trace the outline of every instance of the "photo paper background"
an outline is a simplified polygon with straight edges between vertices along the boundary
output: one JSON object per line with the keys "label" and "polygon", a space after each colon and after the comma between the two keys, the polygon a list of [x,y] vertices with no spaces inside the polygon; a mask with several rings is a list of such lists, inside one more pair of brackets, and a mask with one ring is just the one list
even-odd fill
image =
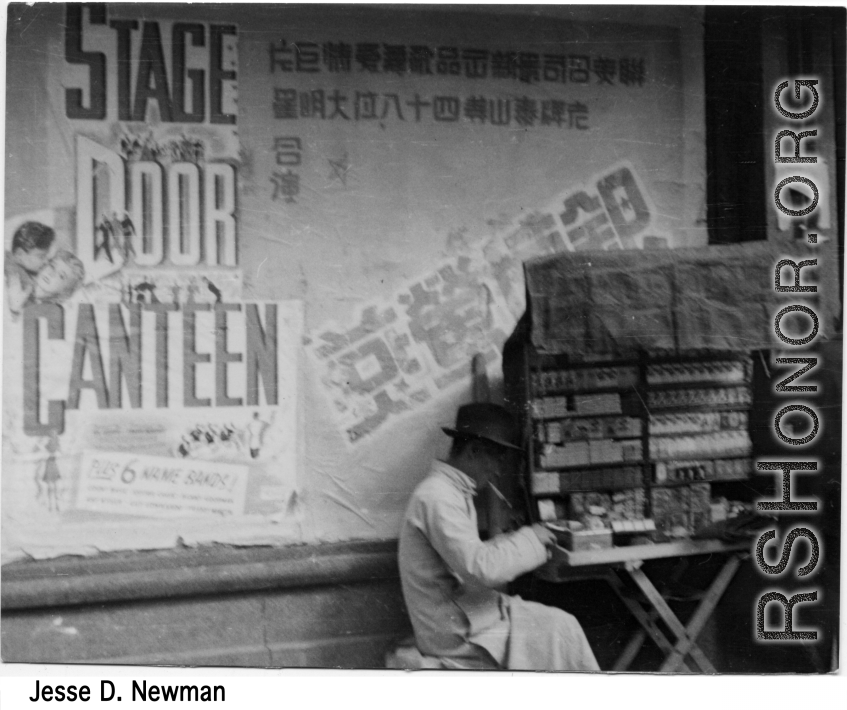
{"label": "photo paper background", "polygon": [[[795,476],[799,494],[823,501],[807,522],[821,537],[820,577],[796,579],[797,549],[783,578],[768,577],[749,558],[697,641],[725,672],[825,672],[837,654],[840,498],[840,290],[838,122],[844,82],[837,33],[821,8],[727,9],[656,7],[403,7],[134,4],[68,10],[64,5],[13,6],[8,18],[7,63],[2,560],[4,577],[4,658],[37,662],[378,667],[408,619],[394,570],[394,543],[408,496],[449,443],[439,427],[453,424],[457,405],[471,400],[470,359],[481,353],[499,402],[502,344],[525,309],[524,261],[559,253],[588,262],[599,248],[628,264],[624,249],[653,250],[649,268],[686,259],[684,248],[752,239],[752,244],[705,248],[722,278],[678,278],[685,305],[712,318],[705,294],[722,301],[744,270],[720,267],[720,253],[777,249],[786,257],[817,256],[819,294],[806,300],[822,316],[815,377],[822,435],[803,453],[820,461],[819,476]],[[795,168],[773,164],[773,136],[785,128],[819,128],[816,141],[803,140],[820,199],[812,216],[789,218],[773,206],[773,190]],[[42,269],[27,270],[10,253],[15,229],[32,219],[56,228],[49,275],[80,258],[86,275],[66,294],[46,299],[27,290]],[[797,609],[797,627],[819,629],[817,647],[756,640],[755,601],[775,585],[787,592],[819,589],[819,603]],[[559,585],[531,597],[585,615],[592,642],[611,665],[626,620],[601,601],[604,586]],[[798,353],[776,348],[753,358],[759,381],[755,450],[775,457],[786,452],[771,426],[782,396],[771,387],[788,373],[770,360]],[[779,116],[772,101],[777,83],[815,70],[822,104],[804,125]],[[766,308],[774,270],[769,256],[733,294]],[[314,570],[352,561],[355,566],[315,587]],[[809,202],[809,191],[795,182],[781,197],[795,207]],[[641,659],[646,670],[660,650],[647,642]],[[89,88],[102,58],[104,92]],[[749,480],[761,490],[778,479],[765,473]],[[611,321],[627,319],[599,292]]]}

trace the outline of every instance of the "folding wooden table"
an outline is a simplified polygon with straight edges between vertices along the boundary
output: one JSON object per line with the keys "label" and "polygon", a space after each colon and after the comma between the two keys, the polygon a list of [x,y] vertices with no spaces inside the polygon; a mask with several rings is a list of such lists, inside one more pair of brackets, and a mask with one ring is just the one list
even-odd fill
{"label": "folding wooden table", "polygon": [[[727,542],[716,540],[686,540],[674,542],[571,552],[561,547],[555,548],[552,559],[535,573],[541,578],[553,582],[564,582],[582,579],[602,579],[609,584],[641,626],[629,642],[613,667],[615,671],[627,670],[648,636],[666,655],[660,668],[662,672],[692,672],[692,665],[702,673],[717,673],[716,669],[696,643],[697,638],[732,580],[742,560],[749,555],[751,541]],[[646,560],[677,558],[683,563],[690,557],[698,555],[719,555],[727,558],[701,598],[698,606],[685,626],[641,567]],[[631,580],[642,594],[634,596],[627,587],[626,580]],[[658,623],[660,619],[673,636],[669,639]],[[684,569],[682,563],[671,581],[676,582]]]}

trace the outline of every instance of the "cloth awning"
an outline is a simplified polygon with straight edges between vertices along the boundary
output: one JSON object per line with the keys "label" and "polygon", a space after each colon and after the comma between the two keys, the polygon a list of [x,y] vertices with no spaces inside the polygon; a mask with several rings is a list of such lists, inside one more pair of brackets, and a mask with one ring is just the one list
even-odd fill
{"label": "cloth awning", "polygon": [[[804,305],[819,315],[819,338],[833,334],[838,302],[837,272],[820,257],[818,266],[802,268],[802,285],[818,285],[819,293],[776,293],[774,286],[775,265],[786,257],[798,262],[819,257],[815,248],[802,244],[776,244],[770,241],[739,245],[669,250],[589,252],[570,252],[534,259],[525,263],[527,302],[532,344],[541,352],[566,354],[577,358],[594,355],[630,357],[639,350],[676,352],[696,350],[719,351],[747,351],[781,346],[774,332],[774,317],[781,308],[794,304]],[[808,334],[813,325],[807,316],[791,316],[783,321],[783,331],[790,336],[788,320],[796,317],[798,332]],[[792,269],[787,265],[783,270],[782,285],[794,284]]]}

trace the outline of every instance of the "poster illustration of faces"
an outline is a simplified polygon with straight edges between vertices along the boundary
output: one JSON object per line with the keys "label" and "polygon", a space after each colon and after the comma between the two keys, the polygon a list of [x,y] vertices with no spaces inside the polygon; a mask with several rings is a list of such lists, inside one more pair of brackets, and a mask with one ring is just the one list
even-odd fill
{"label": "poster illustration of faces", "polygon": [[4,319],[3,522],[7,550],[20,536],[37,556],[40,542],[28,530],[58,537],[63,524],[107,526],[136,519],[139,530],[158,525],[171,532],[220,525],[220,521],[271,520],[290,523],[296,518],[298,426],[296,376],[303,308],[296,302],[245,302],[242,297],[237,200],[239,170],[237,25],[135,18],[132,7],[67,5],[63,60],[51,67],[62,87],[60,128],[72,146],[75,202],[19,215],[7,204]]}

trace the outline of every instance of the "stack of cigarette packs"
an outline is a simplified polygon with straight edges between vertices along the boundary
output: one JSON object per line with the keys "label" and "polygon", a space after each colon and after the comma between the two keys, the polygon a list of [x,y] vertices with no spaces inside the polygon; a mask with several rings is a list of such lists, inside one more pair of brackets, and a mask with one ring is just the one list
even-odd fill
{"label": "stack of cigarette packs", "polygon": [[569,519],[576,520],[582,519],[589,515],[596,514],[602,510],[604,515],[610,522],[616,520],[639,520],[644,518],[644,491],[641,487],[611,493],[589,492],[578,492],[570,495],[567,508]]}
{"label": "stack of cigarette packs", "polygon": [[656,487],[651,490],[651,501],[652,517],[657,527],[661,531],[674,536],[695,531],[711,523],[711,492],[709,483],[696,483],[688,486],[666,487]]}
{"label": "stack of cigarette packs", "polygon": [[686,388],[652,391],[648,392],[648,408],[653,409],[705,407],[746,406],[751,405],[751,395],[750,388],[746,386],[731,386],[729,387],[707,388]]}
{"label": "stack of cigarette packs", "polygon": [[553,369],[532,373],[533,391],[560,392],[572,392],[593,391],[605,389],[624,390],[637,384],[638,380],[638,368],[634,366],[624,366],[620,367],[590,367],[575,369]]}
{"label": "stack of cigarette packs", "polygon": [[690,383],[749,384],[752,372],[752,363],[747,359],[745,360],[694,361],[654,364],[648,365],[646,377],[649,386]]}
{"label": "stack of cigarette packs", "polygon": [[722,431],[714,433],[684,436],[662,437],[651,437],[649,449],[650,458],[655,461],[673,459],[706,458],[749,456],[752,450],[752,443],[748,431]]}
{"label": "stack of cigarette packs", "polygon": [[535,495],[565,493],[580,491],[613,491],[639,487],[642,483],[642,470],[639,465],[619,467],[609,467],[587,470],[561,471],[535,471],[531,474],[532,478],[532,489]]}
{"label": "stack of cigarette packs", "polygon": [[653,469],[653,482],[658,485],[690,481],[725,481],[742,480],[748,478],[752,471],[752,458],[734,458],[732,459],[669,461],[655,462]]}

